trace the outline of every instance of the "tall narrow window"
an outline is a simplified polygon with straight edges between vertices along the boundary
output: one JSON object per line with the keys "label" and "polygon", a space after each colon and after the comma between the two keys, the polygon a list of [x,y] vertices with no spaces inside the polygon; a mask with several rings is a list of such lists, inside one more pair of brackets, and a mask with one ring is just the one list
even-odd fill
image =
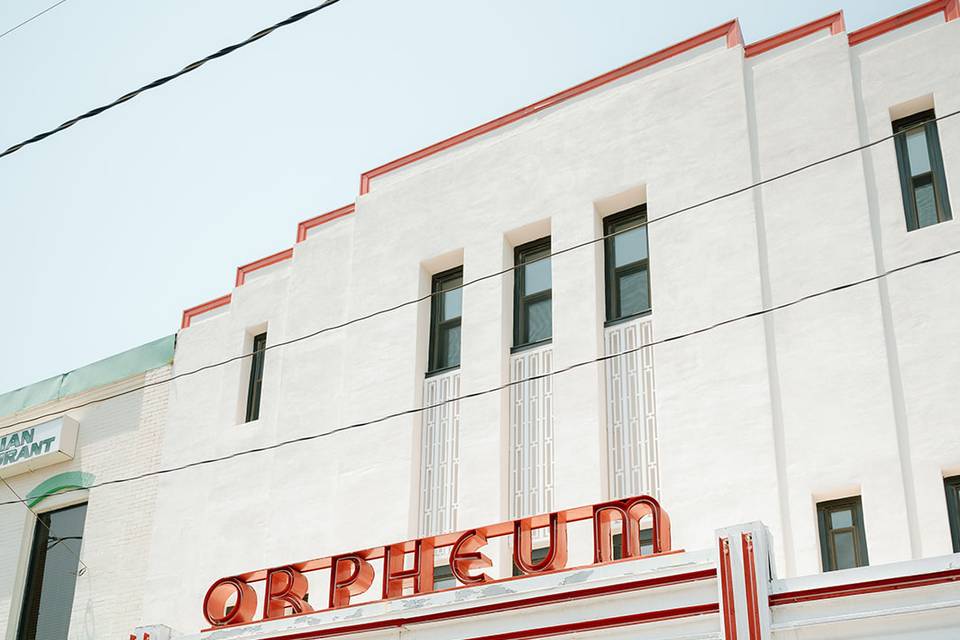
{"label": "tall narrow window", "polygon": [[264,365],[267,333],[262,333],[254,336],[251,361],[246,410],[245,422],[250,422],[258,419],[260,410],[262,384]]}
{"label": "tall narrow window", "polygon": [[550,238],[548,237],[515,248],[515,263],[514,328],[514,348],[547,341],[552,337],[552,285],[550,251]]}
{"label": "tall narrow window", "polygon": [[24,599],[16,640],[67,640],[78,570],[86,507],[85,503],[63,509],[39,514],[39,521],[35,525]]}
{"label": "tall narrow window", "polygon": [[893,122],[896,149],[907,228],[913,230],[951,219],[945,176],[934,111],[930,110]]}
{"label": "tall narrow window", "polygon": [[821,503],[817,505],[823,571],[831,571],[869,565],[862,514],[861,498],[858,496]]}
{"label": "tall narrow window", "polygon": [[604,219],[605,251],[606,309],[607,321],[612,322],[644,313],[650,310],[649,265],[646,220],[646,205],[640,205]]}
{"label": "tall narrow window", "polygon": [[462,305],[462,268],[457,268],[434,276],[432,286],[431,321],[431,330],[429,352],[429,371],[433,372],[458,367],[460,362],[461,327]]}
{"label": "tall narrow window", "polygon": [[960,476],[945,478],[944,483],[945,487],[949,521],[953,548],[954,553],[960,553]]}

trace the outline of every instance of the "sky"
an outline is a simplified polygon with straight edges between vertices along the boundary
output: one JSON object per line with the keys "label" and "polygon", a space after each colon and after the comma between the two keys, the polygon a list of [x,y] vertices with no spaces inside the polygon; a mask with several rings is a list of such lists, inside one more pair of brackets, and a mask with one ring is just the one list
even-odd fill
{"label": "sky", "polygon": [[[843,8],[848,32],[921,3],[917,0],[689,0],[683,2],[538,0],[342,0],[337,4],[126,104],[0,160],[0,330],[5,347],[0,367],[0,393],[21,387],[178,331],[182,310],[231,291],[236,267],[293,245],[297,222],[355,201],[360,173],[737,17],[748,44]],[[8,147],[316,4],[321,0],[69,0],[0,40],[0,148]],[[0,4],[0,33],[53,4],[55,0],[8,0]]]}

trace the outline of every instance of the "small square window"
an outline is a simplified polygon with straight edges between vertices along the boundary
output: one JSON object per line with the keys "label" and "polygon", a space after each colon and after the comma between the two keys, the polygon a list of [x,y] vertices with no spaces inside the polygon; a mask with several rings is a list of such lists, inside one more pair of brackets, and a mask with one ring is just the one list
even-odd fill
{"label": "small square window", "polygon": [[897,120],[893,122],[894,137],[907,229],[914,230],[951,219],[951,214],[937,127],[934,111],[930,110]]}
{"label": "small square window", "polygon": [[451,565],[446,564],[435,567],[433,572],[434,590],[438,591],[454,587],[458,585],[457,579],[453,576]]}
{"label": "small square window", "polygon": [[824,572],[869,565],[862,514],[861,498],[859,496],[817,504],[822,563]]}
{"label": "small square window", "polygon": [[[644,556],[653,554],[653,550],[652,529],[640,529],[640,555]],[[622,540],[622,534],[618,533],[612,537],[612,543],[613,559],[618,560],[623,557]]]}

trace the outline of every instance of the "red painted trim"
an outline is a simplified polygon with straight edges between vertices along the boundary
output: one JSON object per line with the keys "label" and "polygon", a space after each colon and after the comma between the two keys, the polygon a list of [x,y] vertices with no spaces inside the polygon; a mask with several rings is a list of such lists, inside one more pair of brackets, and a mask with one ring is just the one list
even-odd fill
{"label": "red painted trim", "polygon": [[361,174],[360,195],[369,193],[371,181],[375,178],[532,115],[599,87],[676,56],[721,37],[726,38],[726,47],[731,48],[743,43],[738,21],[732,20],[707,31],[579,84],[532,104],[419,150]]}
{"label": "red painted trim", "polygon": [[737,640],[737,631],[734,594],[731,570],[731,558],[728,538],[718,538],[719,571],[722,608],[722,615],[725,640]]}
{"label": "red painted trim", "polygon": [[745,46],[744,53],[745,57],[752,57],[826,29],[829,29],[831,35],[839,34],[845,30],[843,11],[839,11],[819,19],[791,29],[770,37]]}
{"label": "red painted trim", "polygon": [[[719,609],[718,603],[706,603],[698,605],[612,617],[516,631],[503,634],[476,637],[469,640],[501,640],[545,637],[580,631],[617,627],[717,613]],[[300,632],[284,635],[272,636],[267,640],[309,640],[409,625],[419,622],[425,622],[434,620],[419,620],[430,616],[418,616],[414,618],[401,618],[314,631]]]}
{"label": "red painted trim", "polygon": [[307,237],[309,230],[315,227],[355,212],[355,204],[352,203],[347,205],[299,223],[298,223],[296,242],[298,243],[304,241]]}
{"label": "red painted trim", "polygon": [[187,309],[183,311],[182,317],[181,330],[189,327],[193,318],[197,316],[230,303],[232,295],[227,293],[226,295]]}
{"label": "red painted trim", "polygon": [[759,613],[759,605],[754,546],[751,533],[744,531],[741,535],[744,569],[748,627],[750,640],[761,640],[761,627]]}
{"label": "red painted trim", "polygon": [[639,624],[669,620],[706,614],[717,613],[719,606],[715,603],[697,605],[598,619],[509,632],[475,637],[469,640],[522,640],[547,637],[580,632],[628,626]]}
{"label": "red painted trim", "polygon": [[237,268],[235,287],[244,284],[247,275],[254,271],[283,261],[292,258],[294,248],[290,248],[260,259]]}
{"label": "red painted trim", "polygon": [[862,28],[848,34],[848,40],[851,47],[886,33],[942,12],[946,22],[958,18],[957,0],[933,0]]}
{"label": "red painted trim", "polygon": [[861,595],[941,584],[960,581],[960,568],[941,571],[853,583],[773,594],[769,595],[769,602],[771,606],[775,606],[805,602],[823,599]]}
{"label": "red painted trim", "polygon": [[960,0],[948,0],[945,5],[944,9],[945,21],[951,21],[960,18]]}
{"label": "red painted trim", "polygon": [[[621,583],[566,592],[556,592],[505,602],[492,603],[474,607],[463,607],[458,609],[349,625],[323,630],[274,636],[269,640],[300,640],[310,638],[318,638],[423,623],[471,617],[492,613],[522,609],[607,595],[681,584],[716,578],[716,569],[705,569],[686,573],[642,579]],[[703,613],[717,612],[719,606],[711,603],[712,610]]]}

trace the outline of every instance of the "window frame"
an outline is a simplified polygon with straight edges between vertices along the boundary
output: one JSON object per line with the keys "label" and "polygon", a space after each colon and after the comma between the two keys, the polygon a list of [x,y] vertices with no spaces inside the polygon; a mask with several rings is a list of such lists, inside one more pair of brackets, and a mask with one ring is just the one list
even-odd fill
{"label": "window frame", "polygon": [[[646,258],[629,263],[620,267],[616,267],[615,241],[613,228],[632,218],[639,218],[636,227],[648,227],[647,205],[644,203],[603,218],[604,252],[604,273],[606,322],[604,326],[608,326],[650,314],[652,310],[652,294],[650,289],[649,238],[647,233]],[[645,310],[627,315],[622,314],[620,307],[619,277],[636,273],[645,269],[647,276],[647,304]],[[635,227],[629,227],[616,233],[622,233]]]}
{"label": "window frame", "polygon": [[[514,250],[514,291],[513,344],[511,352],[515,352],[550,343],[552,339],[553,318],[552,307],[552,260],[550,255],[551,251],[551,236],[547,236],[518,246]],[[550,300],[550,336],[536,341],[530,341],[527,309],[530,305],[545,300]],[[527,295],[523,294],[526,275],[524,266],[541,260],[550,260],[550,287],[542,291]],[[526,259],[529,254],[547,250],[547,256],[531,260]]]}
{"label": "window frame", "polygon": [[[869,560],[863,518],[862,500],[860,496],[850,496],[850,497],[820,502],[816,504],[822,567],[823,572],[839,570],[836,561],[836,552],[833,543],[833,533],[838,531],[853,530],[855,567],[869,566]],[[833,529],[829,516],[833,511],[852,510],[852,526],[839,529]]]}
{"label": "window frame", "polygon": [[952,543],[954,553],[960,553],[960,475],[944,478],[944,485]]}
{"label": "window frame", "polygon": [[[892,121],[899,177],[905,217],[908,231],[912,231],[948,221],[952,219],[936,120],[935,111],[931,109]],[[913,176],[910,167],[909,151],[907,145],[907,133],[922,127],[924,129],[930,171],[920,176]],[[933,189],[937,221],[921,227],[915,199],[915,192],[918,185],[917,180],[928,180]]]}
{"label": "window frame", "polygon": [[[31,542],[26,574],[15,635],[16,640],[26,640],[28,631],[27,626],[30,613],[36,608],[37,618],[32,621],[32,633],[36,638],[40,601],[43,593],[44,575],[38,575],[36,567],[41,549],[43,553],[43,570],[46,570],[46,554],[51,548],[49,544],[51,532],[50,521],[53,514],[83,507],[83,527],[80,537],[80,543],[77,548],[77,567],[74,571],[79,578],[80,564],[80,557],[86,525],[88,502],[79,502],[36,514]],[[71,611],[76,595],[76,581],[75,579],[73,599],[70,605]],[[68,632],[72,615],[68,613],[67,622]]]}
{"label": "window frame", "polygon": [[259,419],[260,408],[262,397],[262,388],[267,336],[265,331],[254,336],[252,345],[250,371],[247,394],[247,400],[245,414],[245,424]]}
{"label": "window frame", "polygon": [[440,332],[444,330],[462,326],[462,305],[460,314],[455,319],[441,320],[440,315],[442,311],[443,285],[458,278],[462,281],[458,287],[462,292],[463,282],[463,269],[462,265],[431,276],[431,316],[430,333],[428,349],[428,355],[427,376],[432,375],[456,369],[460,367],[460,356],[455,365],[438,366],[439,352],[439,340]]}

